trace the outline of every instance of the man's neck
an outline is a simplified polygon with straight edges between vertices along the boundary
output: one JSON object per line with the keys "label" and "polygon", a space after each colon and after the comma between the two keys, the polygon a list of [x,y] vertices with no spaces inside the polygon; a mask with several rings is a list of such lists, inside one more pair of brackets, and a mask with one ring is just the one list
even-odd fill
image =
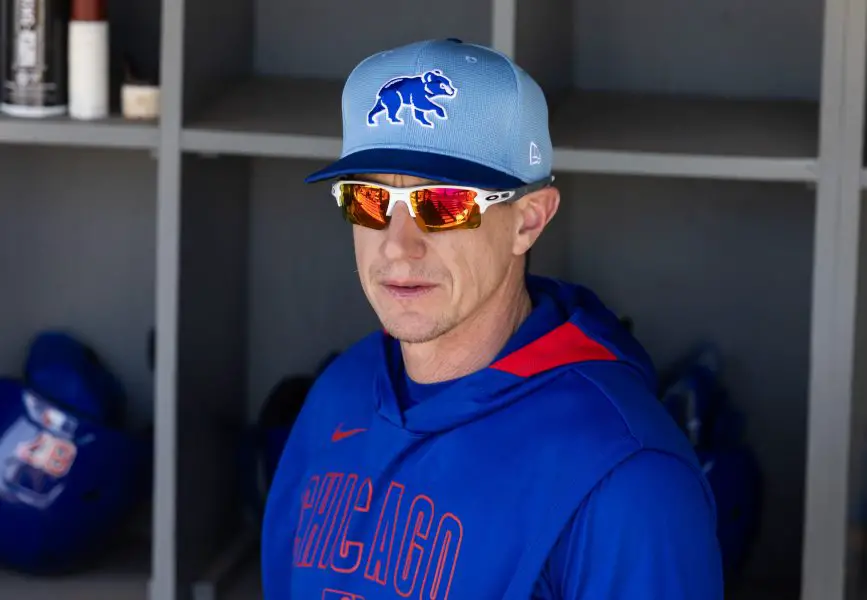
{"label": "man's neck", "polygon": [[452,330],[432,341],[421,344],[400,343],[407,372],[412,380],[421,383],[431,383],[445,381],[465,376],[489,365],[532,310],[531,300],[522,280],[520,285],[504,286],[496,291],[485,306]]}

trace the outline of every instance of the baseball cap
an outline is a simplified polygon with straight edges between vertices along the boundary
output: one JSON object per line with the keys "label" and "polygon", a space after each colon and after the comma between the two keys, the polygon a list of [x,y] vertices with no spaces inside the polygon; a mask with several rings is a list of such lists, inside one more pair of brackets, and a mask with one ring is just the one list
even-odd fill
{"label": "baseball cap", "polygon": [[305,178],[308,183],[361,173],[390,173],[410,175],[446,183],[493,189],[510,189],[545,179],[551,175],[552,149],[548,124],[548,106],[542,89],[528,74],[505,55],[490,48],[453,39],[421,41],[377,53],[365,59],[353,69],[344,85],[342,97],[343,134],[341,155],[338,160]]}

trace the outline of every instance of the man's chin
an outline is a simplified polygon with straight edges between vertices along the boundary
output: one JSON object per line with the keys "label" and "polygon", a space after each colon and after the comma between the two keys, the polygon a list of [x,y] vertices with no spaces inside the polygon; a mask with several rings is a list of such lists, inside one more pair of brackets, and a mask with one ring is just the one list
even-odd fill
{"label": "man's chin", "polygon": [[414,314],[405,314],[395,317],[383,318],[382,323],[384,328],[390,336],[404,343],[418,344],[428,342],[434,340],[443,333],[442,329],[436,321],[422,315]]}

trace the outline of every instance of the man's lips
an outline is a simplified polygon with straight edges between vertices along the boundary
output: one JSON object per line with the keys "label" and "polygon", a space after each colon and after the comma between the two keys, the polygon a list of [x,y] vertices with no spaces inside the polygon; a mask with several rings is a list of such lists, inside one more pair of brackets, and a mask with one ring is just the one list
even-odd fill
{"label": "man's lips", "polygon": [[385,281],[380,284],[387,293],[395,298],[406,299],[416,298],[431,292],[437,285],[426,281],[408,280],[391,280]]}

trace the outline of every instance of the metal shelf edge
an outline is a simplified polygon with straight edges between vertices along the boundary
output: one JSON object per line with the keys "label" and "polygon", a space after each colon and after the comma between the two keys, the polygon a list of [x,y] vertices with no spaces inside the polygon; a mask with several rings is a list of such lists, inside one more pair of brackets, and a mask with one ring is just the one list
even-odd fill
{"label": "metal shelf edge", "polygon": [[314,160],[319,159],[330,160],[338,158],[343,144],[339,138],[307,135],[222,131],[190,128],[182,130],[181,139],[181,150],[188,152],[196,152],[204,154],[223,154],[279,158],[301,158]]}
{"label": "metal shelf edge", "polygon": [[102,148],[139,149],[152,150],[157,148],[159,143],[159,130],[157,124],[132,125],[109,123],[31,122],[5,120],[0,123],[0,143],[9,144],[26,144]]}
{"label": "metal shelf edge", "polygon": [[693,155],[623,151],[601,151],[554,148],[554,167],[555,171],[594,174],[604,174],[711,179],[814,183],[818,177],[818,158],[735,157],[727,156]]}

